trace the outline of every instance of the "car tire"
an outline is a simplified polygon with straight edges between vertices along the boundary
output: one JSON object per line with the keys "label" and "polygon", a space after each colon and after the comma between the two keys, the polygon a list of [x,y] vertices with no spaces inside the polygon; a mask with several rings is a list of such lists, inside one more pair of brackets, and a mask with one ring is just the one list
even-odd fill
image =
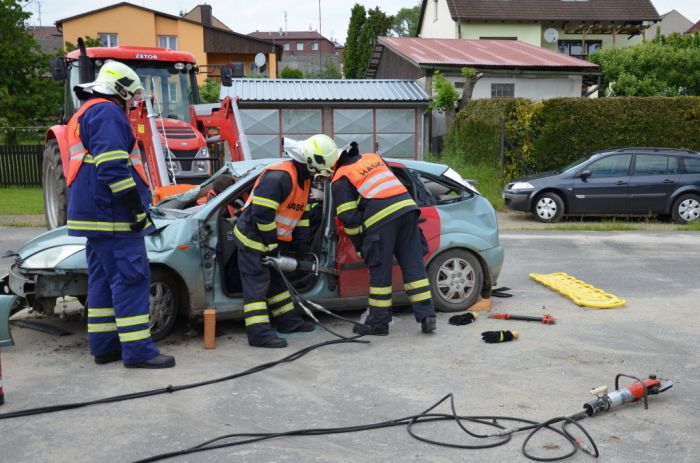
{"label": "car tire", "polygon": [[149,295],[150,311],[150,316],[149,327],[151,331],[151,337],[154,342],[160,341],[168,336],[171,332],[182,309],[179,288],[175,279],[168,271],[158,268],[151,268],[151,279]]}
{"label": "car tire", "polygon": [[56,140],[52,139],[47,142],[44,152],[42,167],[42,183],[44,198],[45,219],[47,228],[50,230],[65,225],[67,218],[67,189],[66,180],[64,175],[60,150]]}
{"label": "car tire", "polygon": [[672,208],[672,215],[674,222],[681,224],[687,224],[696,221],[700,218],[700,196],[693,194],[681,194],[674,202]]}
{"label": "car tire", "polygon": [[552,223],[560,221],[564,212],[564,202],[558,194],[551,192],[545,192],[537,197],[534,203],[532,213],[537,220],[544,223]]}
{"label": "car tire", "polygon": [[479,259],[472,253],[464,249],[450,249],[436,256],[428,266],[428,275],[435,308],[441,312],[457,312],[466,310],[478,301],[483,284],[484,272]]}

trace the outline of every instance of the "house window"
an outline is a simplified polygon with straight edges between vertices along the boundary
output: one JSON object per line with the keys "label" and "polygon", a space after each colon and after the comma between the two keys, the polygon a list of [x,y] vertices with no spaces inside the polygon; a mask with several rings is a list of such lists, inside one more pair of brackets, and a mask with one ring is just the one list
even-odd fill
{"label": "house window", "polygon": [[236,78],[245,77],[245,63],[241,62],[233,62],[231,63],[232,73],[232,77]]}
{"label": "house window", "polygon": [[114,47],[118,46],[118,33],[98,33],[98,37],[101,43],[101,46],[106,47]]}
{"label": "house window", "polygon": [[285,51],[289,51],[290,49],[290,43],[284,43],[283,46],[283,50]]}
{"label": "house window", "polygon": [[267,76],[267,66],[268,65],[264,64],[262,65],[264,66],[258,67],[255,62],[251,62],[250,65],[250,76]]}
{"label": "house window", "polygon": [[177,37],[175,36],[158,36],[158,46],[161,48],[168,48],[173,50],[177,50]]}
{"label": "house window", "polygon": [[491,98],[514,98],[514,84],[502,83],[491,83]]}
{"label": "house window", "polygon": [[582,40],[558,40],[558,51],[563,54],[571,56],[586,56],[601,48],[602,41],[598,40],[588,41],[583,42]]}
{"label": "house window", "polygon": [[319,43],[317,42],[312,42],[311,45],[311,50],[316,51],[320,50],[319,49]]}
{"label": "house window", "polygon": [[302,42],[296,42],[296,50],[299,51],[303,51],[304,49],[304,43]]}

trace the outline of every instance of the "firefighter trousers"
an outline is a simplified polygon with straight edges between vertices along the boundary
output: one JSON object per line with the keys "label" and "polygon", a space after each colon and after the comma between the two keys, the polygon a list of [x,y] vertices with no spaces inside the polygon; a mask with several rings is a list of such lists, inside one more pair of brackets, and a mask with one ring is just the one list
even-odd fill
{"label": "firefighter trousers", "polygon": [[239,243],[238,250],[238,263],[242,286],[246,332],[250,346],[261,346],[278,336],[272,329],[270,315],[274,321],[276,327],[281,331],[290,332],[305,322],[295,307],[289,292],[277,271],[262,264],[262,253],[249,249]]}
{"label": "firefighter trousers", "polygon": [[420,322],[426,317],[435,316],[435,310],[432,302],[429,284],[422,256],[427,252],[427,245],[418,224],[419,212],[407,212],[374,230],[370,229],[364,235],[362,245],[362,255],[370,273],[369,304],[369,314],[364,324],[369,325],[380,325],[389,323],[392,318],[392,276],[393,258],[396,257],[402,273],[405,290],[410,300],[416,321]]}
{"label": "firefighter trousers", "polygon": [[150,272],[143,236],[132,238],[88,238],[86,248],[88,268],[88,335],[91,355],[103,355],[118,351],[122,352],[122,359],[125,364],[141,363],[159,355],[159,351],[151,339],[149,327],[149,316]]}

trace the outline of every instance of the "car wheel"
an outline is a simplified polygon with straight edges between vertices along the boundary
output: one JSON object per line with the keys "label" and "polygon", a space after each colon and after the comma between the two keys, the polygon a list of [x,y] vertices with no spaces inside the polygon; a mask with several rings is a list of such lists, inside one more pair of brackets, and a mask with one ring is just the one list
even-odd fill
{"label": "car wheel", "polygon": [[56,140],[49,140],[46,145],[44,152],[42,167],[42,184],[44,197],[45,215],[46,225],[49,230],[65,225],[67,217],[67,210],[66,181],[63,170],[60,150]]}
{"label": "car wheel", "polygon": [[434,305],[439,312],[455,312],[465,310],[477,302],[483,285],[484,273],[480,262],[475,255],[465,249],[452,249],[442,253],[434,258],[428,267],[428,273]]}
{"label": "car wheel", "polygon": [[672,214],[674,222],[682,224],[686,224],[698,220],[700,217],[700,197],[693,194],[682,194],[673,202]]}
{"label": "car wheel", "polygon": [[533,213],[536,219],[541,222],[548,223],[558,222],[561,218],[564,212],[564,206],[563,201],[560,196],[552,192],[547,192],[537,197],[533,209]]}
{"label": "car wheel", "polygon": [[151,333],[151,338],[156,342],[161,340],[168,336],[172,330],[174,326],[181,309],[180,295],[177,283],[170,273],[162,269],[157,268],[151,270],[151,279],[149,299],[150,305],[150,317],[149,326]]}

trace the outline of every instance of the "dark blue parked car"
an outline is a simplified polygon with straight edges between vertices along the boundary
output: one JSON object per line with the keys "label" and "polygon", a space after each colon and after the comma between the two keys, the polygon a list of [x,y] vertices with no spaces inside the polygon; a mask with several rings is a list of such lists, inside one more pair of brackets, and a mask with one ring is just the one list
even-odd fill
{"label": "dark blue parked car", "polygon": [[665,148],[623,148],[597,152],[566,167],[560,172],[548,172],[517,179],[507,184],[503,193],[505,204],[510,209],[532,213],[536,219],[542,222],[557,222],[565,215],[650,215],[671,216],[675,222],[685,224],[700,219],[700,153],[694,151]]}

